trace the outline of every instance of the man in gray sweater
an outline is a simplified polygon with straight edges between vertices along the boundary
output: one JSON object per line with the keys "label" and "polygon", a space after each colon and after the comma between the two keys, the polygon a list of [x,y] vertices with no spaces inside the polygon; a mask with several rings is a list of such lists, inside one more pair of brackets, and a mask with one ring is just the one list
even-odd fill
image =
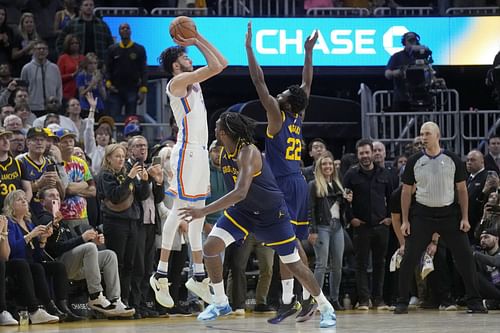
{"label": "man in gray sweater", "polygon": [[44,113],[46,101],[50,96],[55,96],[61,103],[62,97],[62,84],[60,72],[56,64],[52,63],[47,59],[48,53],[48,47],[45,41],[37,41],[34,48],[34,53],[32,61],[23,66],[21,73],[21,79],[28,82],[29,104],[32,112],[39,116]]}

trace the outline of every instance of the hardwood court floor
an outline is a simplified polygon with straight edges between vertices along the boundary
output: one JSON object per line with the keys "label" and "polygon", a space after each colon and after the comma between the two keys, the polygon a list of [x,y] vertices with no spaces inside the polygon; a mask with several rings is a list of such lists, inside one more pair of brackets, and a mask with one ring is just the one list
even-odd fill
{"label": "hardwood court floor", "polygon": [[437,333],[449,333],[498,332],[500,325],[500,311],[493,311],[485,315],[468,315],[464,311],[448,312],[433,310],[412,311],[407,315],[395,315],[386,311],[371,311],[367,312],[347,311],[338,313],[337,329],[319,329],[319,315],[306,323],[296,324],[292,319],[278,325],[271,325],[266,322],[267,316],[247,313],[245,317],[228,316],[208,323],[200,323],[193,317],[176,317],[153,319],[112,321],[108,320],[97,320],[75,323],[69,323],[45,325],[35,325],[28,328],[10,327],[0,327],[0,332],[43,332],[47,333],[58,332],[85,333],[93,332],[100,333],[143,333],[170,332],[193,333],[203,332],[212,333],[225,333],[230,332],[243,333],[304,332],[338,332],[383,333],[388,332]]}

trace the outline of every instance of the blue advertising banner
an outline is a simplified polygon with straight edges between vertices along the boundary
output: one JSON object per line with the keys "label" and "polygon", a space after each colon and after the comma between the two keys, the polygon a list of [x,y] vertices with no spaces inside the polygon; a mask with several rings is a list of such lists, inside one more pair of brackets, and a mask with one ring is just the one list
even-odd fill
{"label": "blue advertising banner", "polygon": [[[402,49],[401,36],[408,31],[417,32],[421,37],[421,44],[428,46],[433,51],[434,65],[490,65],[500,48],[500,17],[407,17],[403,18],[252,18],[254,51],[261,66],[303,66],[304,40],[315,30],[319,30],[319,37],[314,49],[314,66],[385,66],[392,54]],[[229,62],[230,66],[246,66],[247,62],[244,44],[249,18],[231,17],[195,17],[194,19],[198,30],[222,52]],[[148,65],[158,65],[158,57],[164,49],[175,44],[169,34],[169,25],[173,17],[104,17],[113,34],[118,39],[118,28],[120,24],[126,22],[130,24],[132,31],[132,39],[145,46],[148,57]],[[196,48],[190,46],[189,53],[195,66],[206,64],[204,58]]]}

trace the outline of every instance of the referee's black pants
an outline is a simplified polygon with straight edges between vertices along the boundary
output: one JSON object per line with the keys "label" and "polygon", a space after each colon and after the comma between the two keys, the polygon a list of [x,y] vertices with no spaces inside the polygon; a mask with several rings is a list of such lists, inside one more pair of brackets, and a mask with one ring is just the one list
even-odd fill
{"label": "referee's black pants", "polygon": [[408,304],[409,298],[409,286],[413,272],[422,255],[432,238],[432,233],[437,232],[446,243],[454,259],[457,268],[465,284],[467,305],[471,306],[481,302],[479,291],[478,277],[467,234],[460,230],[460,213],[459,206],[455,204],[449,206],[436,208],[430,207],[415,203],[410,212],[410,235],[406,238],[404,255],[400,267],[398,304]]}

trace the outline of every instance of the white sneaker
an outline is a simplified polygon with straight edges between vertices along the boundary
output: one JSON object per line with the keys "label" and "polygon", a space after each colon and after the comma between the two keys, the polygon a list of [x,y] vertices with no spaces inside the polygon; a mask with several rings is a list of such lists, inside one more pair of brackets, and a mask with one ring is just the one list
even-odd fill
{"label": "white sneaker", "polygon": [[110,312],[112,316],[126,317],[130,317],[134,315],[135,313],[135,309],[127,306],[122,302],[120,298],[114,302],[112,306],[113,306],[113,308]]}
{"label": "white sneaker", "polygon": [[54,323],[58,323],[59,321],[59,317],[51,315],[48,313],[43,309],[40,308],[34,312],[28,314],[31,322],[31,324],[37,324]]}
{"label": "white sneaker", "polygon": [[91,309],[99,312],[105,315],[106,316],[113,316],[112,311],[114,310],[114,306],[111,303],[101,292],[97,298],[93,300],[89,299],[88,304],[88,305]]}
{"label": "white sneaker", "polygon": [[245,316],[245,309],[241,308],[239,308],[234,310],[233,310],[231,314],[237,316]]}
{"label": "white sneaker", "polygon": [[413,295],[410,299],[409,304],[409,306],[414,307],[418,305],[419,301],[418,297],[414,296]]}
{"label": "white sneaker", "polygon": [[7,311],[4,310],[4,311],[0,313],[0,326],[14,326],[18,325],[18,321],[14,319],[12,315]]}
{"label": "white sneaker", "polygon": [[205,278],[202,282],[199,282],[195,280],[191,277],[185,284],[186,288],[195,294],[199,297],[205,302],[209,304],[213,303],[212,302],[212,295],[210,292],[209,282],[209,278]]}
{"label": "white sneaker", "polygon": [[174,302],[169,292],[169,283],[167,277],[157,279],[155,276],[155,272],[150,278],[149,282],[151,287],[155,293],[155,297],[158,303],[164,307],[168,308],[172,308],[174,306]]}

